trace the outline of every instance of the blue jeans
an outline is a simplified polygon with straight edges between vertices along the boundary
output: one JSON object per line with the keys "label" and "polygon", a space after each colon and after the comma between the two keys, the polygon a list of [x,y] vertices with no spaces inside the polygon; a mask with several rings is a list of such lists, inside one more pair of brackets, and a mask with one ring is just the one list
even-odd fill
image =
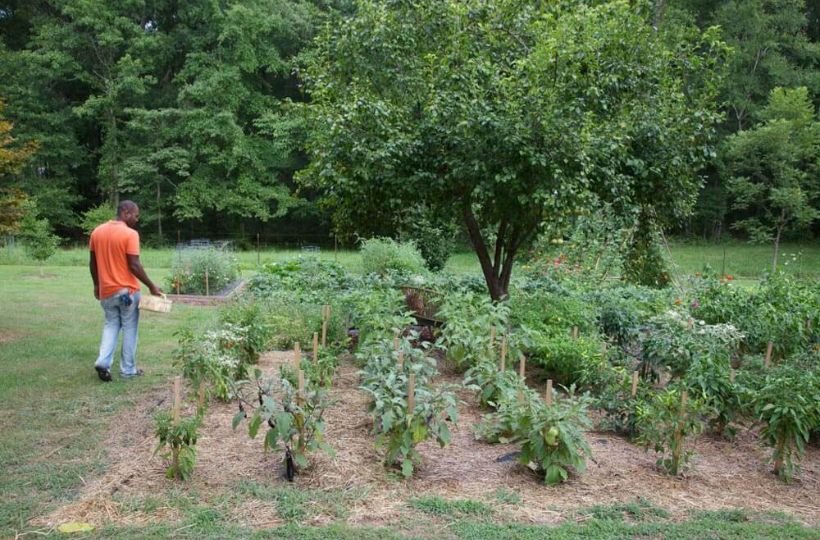
{"label": "blue jeans", "polygon": [[[137,346],[140,291],[128,296],[128,289],[124,290],[100,301],[105,317],[98,359],[97,359],[94,366],[110,369],[113,362],[113,357],[121,329],[123,335],[120,365],[120,374],[126,377],[135,375],[137,372],[135,356]],[[131,300],[130,305],[126,305],[127,300],[122,297],[124,293]]]}

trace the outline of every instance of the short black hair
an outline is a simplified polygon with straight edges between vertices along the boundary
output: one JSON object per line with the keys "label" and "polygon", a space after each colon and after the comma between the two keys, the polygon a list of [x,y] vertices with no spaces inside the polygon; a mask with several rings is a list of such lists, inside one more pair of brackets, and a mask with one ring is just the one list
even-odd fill
{"label": "short black hair", "polygon": [[124,212],[133,210],[138,208],[137,204],[130,200],[122,200],[119,204],[117,208],[117,215],[122,216]]}

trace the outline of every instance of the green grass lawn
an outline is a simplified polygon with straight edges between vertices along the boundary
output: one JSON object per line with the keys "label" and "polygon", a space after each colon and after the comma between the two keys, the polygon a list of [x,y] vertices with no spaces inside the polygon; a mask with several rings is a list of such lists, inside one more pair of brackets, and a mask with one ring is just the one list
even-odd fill
{"label": "green grass lawn", "polygon": [[[698,244],[673,241],[668,248],[675,275],[688,275],[702,270],[707,263],[715,270],[741,278],[756,279],[771,269],[773,251],[771,246],[754,245],[738,242],[730,242],[719,244]],[[352,272],[362,272],[361,259],[358,252],[350,250],[326,250],[314,253],[308,253],[297,250],[270,250],[256,251],[237,251],[233,253],[244,271],[254,271],[259,263],[278,262],[301,256],[314,256],[327,261],[336,261]],[[820,242],[784,244],[781,248],[778,269],[797,276],[820,278]],[[465,251],[452,255],[446,264],[445,271],[457,274],[481,273],[477,256],[473,252]],[[84,248],[60,249],[47,263],[48,266],[88,266],[88,253]],[[179,252],[173,249],[149,249],[143,249],[141,260],[146,268],[170,268]],[[34,261],[26,255],[22,248],[0,248],[0,265],[37,265]]]}

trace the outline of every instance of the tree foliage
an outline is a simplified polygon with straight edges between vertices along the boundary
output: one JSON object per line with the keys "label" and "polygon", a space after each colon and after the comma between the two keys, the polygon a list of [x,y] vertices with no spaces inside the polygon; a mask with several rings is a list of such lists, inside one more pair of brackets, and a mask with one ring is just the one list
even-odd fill
{"label": "tree foliage", "polygon": [[784,232],[806,230],[820,215],[820,126],[806,87],[792,89],[777,88],[772,91],[768,104],[761,112],[762,123],[752,129],[739,133],[728,139],[725,160],[729,191],[734,197],[734,208],[742,212],[743,217],[734,224],[735,228],[744,231],[753,242],[774,242],[773,271],[776,267],[779,245]]}
{"label": "tree foliage", "polygon": [[712,154],[711,136],[717,117],[714,107],[716,68],[725,51],[713,31],[701,34],[689,28],[654,30],[645,11],[622,2],[535,4],[514,0],[491,3],[438,0],[421,4],[363,1],[353,17],[340,18],[326,28],[306,64],[306,82],[312,101],[311,130],[307,145],[312,160],[301,178],[324,188],[338,222],[363,234],[382,231],[409,206],[421,202],[441,215],[459,219],[466,227],[493,298],[506,296],[515,256],[534,237],[542,223],[579,212],[596,200],[610,201],[617,212],[629,215],[651,207],[662,222],[681,217],[690,212],[700,181],[693,171]]}

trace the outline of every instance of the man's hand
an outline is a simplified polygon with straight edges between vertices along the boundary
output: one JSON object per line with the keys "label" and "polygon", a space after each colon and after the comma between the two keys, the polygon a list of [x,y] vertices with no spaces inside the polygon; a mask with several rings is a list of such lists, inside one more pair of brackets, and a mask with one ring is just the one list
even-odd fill
{"label": "man's hand", "polygon": [[152,295],[157,296],[162,296],[162,292],[160,288],[154,285],[150,287],[149,288],[149,289]]}

